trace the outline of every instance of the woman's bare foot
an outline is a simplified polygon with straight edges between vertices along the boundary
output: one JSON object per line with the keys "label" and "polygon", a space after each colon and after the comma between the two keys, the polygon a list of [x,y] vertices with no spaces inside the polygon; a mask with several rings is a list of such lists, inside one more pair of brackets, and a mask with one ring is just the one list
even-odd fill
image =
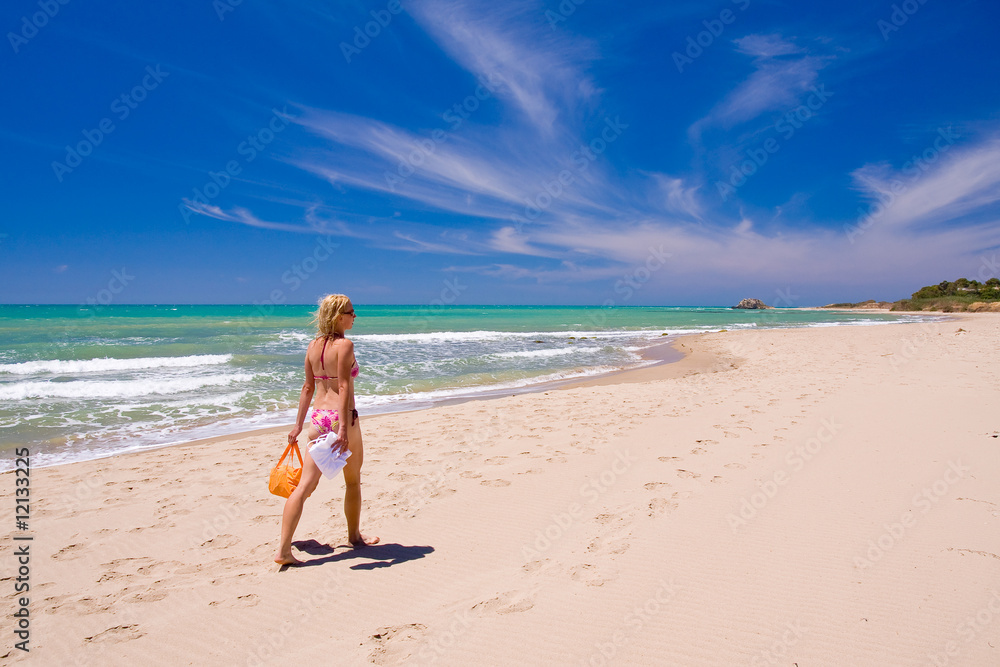
{"label": "woman's bare foot", "polygon": [[378,544],[380,540],[378,536],[370,537],[362,534],[356,539],[349,538],[351,545],[355,548],[361,548],[367,546]]}
{"label": "woman's bare foot", "polygon": [[292,554],[283,555],[279,553],[279,554],[275,556],[274,561],[275,562],[280,565],[288,565],[295,566],[302,565],[303,561],[298,560]]}

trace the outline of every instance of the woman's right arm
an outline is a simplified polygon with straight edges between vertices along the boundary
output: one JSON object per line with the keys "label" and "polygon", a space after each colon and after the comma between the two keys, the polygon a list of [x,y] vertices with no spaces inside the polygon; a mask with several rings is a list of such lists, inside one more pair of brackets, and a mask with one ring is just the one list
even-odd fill
{"label": "woman's right arm", "polygon": [[295,424],[288,436],[289,444],[296,441],[303,428],[304,421],[313,397],[315,390],[315,379],[313,375],[313,371],[307,353],[305,361],[305,380],[301,391],[297,415]]}

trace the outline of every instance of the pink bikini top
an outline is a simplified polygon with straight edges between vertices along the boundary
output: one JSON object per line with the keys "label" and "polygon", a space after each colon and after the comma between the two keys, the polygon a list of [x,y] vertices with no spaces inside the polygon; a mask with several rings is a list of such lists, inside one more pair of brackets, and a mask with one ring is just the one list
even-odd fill
{"label": "pink bikini top", "polygon": [[[329,336],[325,336],[323,346],[321,353],[321,366],[325,371],[325,351],[326,345],[329,339]],[[351,377],[356,378],[359,374],[359,366],[356,359],[351,371]],[[331,380],[337,378],[324,375],[314,375],[315,379]]]}

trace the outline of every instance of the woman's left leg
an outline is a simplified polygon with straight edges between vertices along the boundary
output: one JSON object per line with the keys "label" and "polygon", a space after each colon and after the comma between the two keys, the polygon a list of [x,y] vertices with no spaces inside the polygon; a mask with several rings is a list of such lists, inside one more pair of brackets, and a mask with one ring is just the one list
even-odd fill
{"label": "woman's left leg", "polygon": [[349,443],[348,447],[351,453],[343,470],[346,487],[345,492],[344,509],[348,527],[349,540],[352,545],[359,547],[379,543],[379,537],[365,536],[360,531],[361,493],[360,474],[364,454],[360,419],[349,428]]}

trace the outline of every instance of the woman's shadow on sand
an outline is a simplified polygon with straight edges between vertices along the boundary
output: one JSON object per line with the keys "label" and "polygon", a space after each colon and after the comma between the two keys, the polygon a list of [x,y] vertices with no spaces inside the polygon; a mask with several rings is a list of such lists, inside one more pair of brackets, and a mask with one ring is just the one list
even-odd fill
{"label": "woman's shadow on sand", "polygon": [[[297,549],[307,554],[320,557],[305,561],[300,567],[316,566],[331,562],[353,559],[366,559],[371,562],[362,562],[351,565],[349,569],[364,570],[382,568],[422,558],[435,550],[430,546],[406,546],[396,543],[377,544],[355,549],[351,548],[337,552],[340,547],[320,543],[315,540],[306,540],[293,543]],[[282,566],[282,572],[290,566]]]}

